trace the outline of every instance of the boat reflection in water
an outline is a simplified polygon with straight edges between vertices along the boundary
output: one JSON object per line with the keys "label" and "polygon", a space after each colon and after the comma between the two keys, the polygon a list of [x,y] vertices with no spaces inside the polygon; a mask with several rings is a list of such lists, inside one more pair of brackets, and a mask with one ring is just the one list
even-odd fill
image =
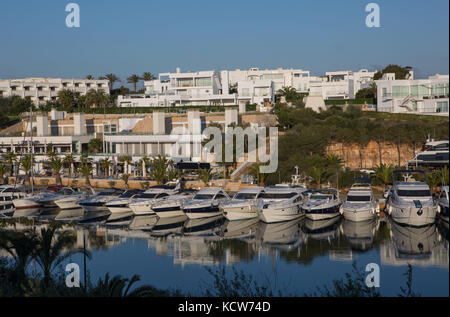
{"label": "boat reflection in water", "polygon": [[109,216],[106,220],[105,225],[111,227],[122,227],[127,226],[132,222],[133,218],[133,213],[134,212],[130,211],[129,212],[125,212],[111,213]]}
{"label": "boat reflection in water", "polygon": [[335,217],[330,219],[318,220],[312,220],[307,218],[303,226],[303,230],[308,238],[312,238],[318,240],[328,240],[336,238],[339,236],[339,226],[341,221],[341,217]]}
{"label": "boat reflection in water", "polygon": [[188,218],[184,215],[180,216],[163,218],[158,219],[158,220],[152,230],[152,235],[155,236],[165,236],[171,234],[181,234],[184,224]]}
{"label": "boat reflection in water", "polygon": [[100,211],[86,212],[82,218],[79,222],[79,224],[84,225],[97,225],[104,224],[110,215],[110,212],[106,210],[102,210],[104,211]]}
{"label": "boat reflection in water", "polygon": [[62,221],[73,221],[82,220],[85,212],[84,209],[80,208],[75,208],[77,209],[66,209],[62,210],[55,216],[55,220]]}
{"label": "boat reflection in water", "polygon": [[219,235],[221,225],[224,223],[225,219],[222,215],[218,215],[218,216],[206,218],[192,219],[187,220],[183,227],[182,234],[188,236],[202,236]]}
{"label": "boat reflection in water", "polygon": [[341,225],[342,230],[344,235],[348,240],[350,244],[352,249],[358,251],[367,251],[373,247],[375,233],[376,233],[377,224],[377,220],[375,219],[368,220],[356,222],[345,219],[344,220]]}
{"label": "boat reflection in water", "polygon": [[136,230],[151,231],[154,227],[158,221],[158,217],[155,215],[141,215],[139,216],[135,216],[132,220],[128,227],[129,227],[130,230]]}
{"label": "boat reflection in water", "polygon": [[262,246],[269,246],[279,248],[284,248],[288,249],[293,248],[297,246],[303,242],[302,233],[300,229],[304,219],[295,219],[290,221],[285,222],[273,223],[265,223],[261,222],[256,238],[259,242],[260,240]]}
{"label": "boat reflection in water", "polygon": [[259,227],[259,218],[253,218],[246,220],[236,220],[232,221],[226,220],[220,231],[219,236],[223,238],[227,238],[244,239],[253,237],[256,233]]}

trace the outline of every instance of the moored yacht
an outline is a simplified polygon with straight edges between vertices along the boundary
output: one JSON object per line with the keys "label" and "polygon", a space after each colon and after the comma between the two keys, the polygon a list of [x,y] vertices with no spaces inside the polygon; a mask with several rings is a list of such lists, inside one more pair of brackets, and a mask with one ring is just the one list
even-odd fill
{"label": "moored yacht", "polygon": [[77,203],[87,212],[104,211],[109,211],[105,204],[106,203],[118,197],[125,192],[124,190],[113,188],[105,189],[97,194],[81,200]]}
{"label": "moored yacht", "polygon": [[130,210],[136,215],[151,215],[156,213],[152,209],[152,205],[157,201],[165,197],[178,193],[179,189],[178,187],[165,185],[157,185],[150,188],[141,194],[130,202],[129,205]]}
{"label": "moored yacht", "polygon": [[162,198],[156,200],[151,206],[151,210],[160,218],[165,218],[181,216],[185,215],[182,209],[183,204],[188,202],[193,199],[194,195],[191,191],[187,191],[183,190],[178,193],[178,194],[166,196]]}
{"label": "moored yacht", "polygon": [[320,189],[311,192],[308,197],[305,203],[303,204],[302,209],[304,211],[307,218],[313,220],[320,220],[332,218],[336,217],[340,215],[340,208],[342,203],[339,196],[339,192],[335,189]]}
{"label": "moored yacht", "polygon": [[449,140],[440,141],[436,141],[432,140],[426,143],[423,148],[421,152],[420,152],[411,160],[408,163],[409,166],[443,166],[449,164]]}
{"label": "moored yacht", "polygon": [[87,198],[91,195],[95,195],[96,194],[94,189],[92,188],[88,188],[90,189],[83,190],[76,192],[71,195],[62,197],[62,198],[57,199],[53,202],[62,210],[79,209],[82,207],[77,203],[81,200]]}
{"label": "moored yacht", "polygon": [[[432,224],[435,222],[437,209],[430,188],[426,182],[426,172],[419,170],[397,170],[393,172],[393,190],[386,204],[386,209],[394,221],[401,224],[412,226],[422,226]],[[421,175],[422,181],[418,181],[413,178],[414,173],[416,175]],[[397,179],[403,174],[404,180],[400,181]]]}
{"label": "moored yacht", "polygon": [[258,213],[259,217],[262,221],[267,223],[287,221],[295,219],[304,215],[301,208],[304,198],[302,194],[307,188],[296,186],[274,186],[266,188],[259,198],[258,205]]}
{"label": "moored yacht", "polygon": [[357,182],[353,184],[347,194],[346,201],[342,204],[341,208],[341,212],[345,219],[352,221],[364,221],[374,219],[376,215],[379,210],[378,204],[374,197],[371,185],[370,184],[370,180],[360,179],[364,182]]}
{"label": "moored yacht", "polygon": [[442,186],[440,195],[439,196],[438,205],[438,209],[440,217],[440,218],[448,223],[449,221],[449,186]]}
{"label": "moored yacht", "polygon": [[183,211],[189,219],[194,219],[210,217],[221,215],[221,211],[219,208],[220,203],[224,202],[230,199],[226,191],[221,188],[216,187],[214,188],[205,188],[201,190],[194,196],[192,200],[187,202],[183,204],[182,209]]}
{"label": "moored yacht", "polygon": [[143,194],[142,190],[135,189],[131,189],[124,192],[116,199],[111,200],[105,203],[105,207],[113,214],[118,213],[127,213],[131,212],[132,214],[132,211],[129,205],[131,203],[135,200],[133,199],[141,198]]}
{"label": "moored yacht", "polygon": [[264,191],[264,187],[248,187],[240,190],[235,194],[231,200],[226,202],[222,203],[221,208],[224,217],[231,221],[238,220],[242,220],[254,218],[258,217],[258,210],[257,206],[259,197]]}
{"label": "moored yacht", "polygon": [[77,193],[73,188],[69,187],[63,187],[56,191],[56,192],[48,190],[42,193],[40,198],[36,201],[38,201],[39,205],[40,203],[42,208],[55,208],[59,206],[57,205],[56,205],[55,201],[64,197],[69,197],[73,195],[76,195]]}
{"label": "moored yacht", "polygon": [[10,216],[14,213],[15,209],[13,202],[13,200],[21,198],[25,198],[26,194],[22,189],[20,186],[9,185],[5,184],[6,185],[0,185],[0,215],[9,216]]}

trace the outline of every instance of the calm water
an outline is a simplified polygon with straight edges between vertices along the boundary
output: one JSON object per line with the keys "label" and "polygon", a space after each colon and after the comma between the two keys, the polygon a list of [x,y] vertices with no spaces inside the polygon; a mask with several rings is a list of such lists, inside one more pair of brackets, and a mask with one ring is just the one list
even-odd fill
{"label": "calm water", "polygon": [[[385,218],[363,223],[352,223],[340,218],[323,221],[311,221],[306,219],[274,224],[265,224],[256,220],[229,222],[220,217],[187,222],[183,217],[160,220],[153,216],[134,217],[124,214],[114,217],[98,214],[84,216],[80,222],[79,211],[69,211],[59,215],[55,218],[68,224],[63,229],[75,231],[77,235],[77,245],[82,248],[84,235],[87,247],[92,252],[92,259],[86,264],[94,282],[108,272],[112,275],[119,274],[128,277],[134,274],[140,275],[141,281],[162,288],[175,288],[200,296],[205,285],[210,285],[212,278],[204,267],[217,268],[221,266],[233,267],[253,275],[261,282],[270,281],[271,285],[288,293],[300,294],[313,291],[318,286],[331,283],[333,279],[343,278],[345,273],[351,271],[353,260],[363,269],[368,262],[380,264],[380,293],[386,296],[396,296],[406,281],[404,274],[409,262],[413,267],[413,290],[424,296],[449,296],[449,257],[448,224],[440,221],[436,225],[420,228],[402,227]],[[35,220],[36,227],[44,226],[55,217],[55,213]],[[27,227],[22,221],[14,226],[8,226],[2,230],[21,230]],[[83,258],[77,254],[70,260],[82,266]]]}

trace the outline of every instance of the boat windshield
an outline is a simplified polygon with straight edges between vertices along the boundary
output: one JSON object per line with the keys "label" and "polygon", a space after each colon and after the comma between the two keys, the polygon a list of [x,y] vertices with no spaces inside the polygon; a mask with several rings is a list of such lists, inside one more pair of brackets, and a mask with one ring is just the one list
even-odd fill
{"label": "boat windshield", "polygon": [[422,197],[431,196],[430,190],[398,190],[397,192],[399,196],[410,197]]}
{"label": "boat windshield", "polygon": [[138,197],[141,198],[146,198],[151,199],[155,198],[158,194],[159,193],[141,193],[143,194],[139,194]]}
{"label": "boat windshield", "polygon": [[260,198],[267,199],[288,199],[293,197],[297,195],[298,194],[293,192],[291,193],[263,193],[260,197]]}
{"label": "boat windshield", "polygon": [[100,196],[117,196],[121,194],[121,192],[113,191],[103,191],[98,194]]}
{"label": "boat windshield", "polygon": [[311,195],[310,198],[312,200],[321,200],[330,199],[333,197],[330,195]]}
{"label": "boat windshield", "polygon": [[371,199],[371,197],[369,196],[362,196],[350,195],[348,196],[347,197],[347,201],[362,202],[370,201]]}
{"label": "boat windshield", "polygon": [[234,197],[234,199],[249,200],[254,199],[256,197],[257,193],[237,193]]}
{"label": "boat windshield", "polygon": [[214,195],[212,194],[199,194],[195,195],[193,199],[198,200],[209,200],[214,198]]}

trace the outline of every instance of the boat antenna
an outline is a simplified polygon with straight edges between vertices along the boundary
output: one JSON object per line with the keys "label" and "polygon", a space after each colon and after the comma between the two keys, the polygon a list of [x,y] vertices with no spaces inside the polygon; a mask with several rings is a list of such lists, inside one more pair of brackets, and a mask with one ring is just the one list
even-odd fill
{"label": "boat antenna", "polygon": [[31,162],[31,178],[30,176],[31,190],[32,194],[34,194],[34,187],[33,182],[34,184],[33,171],[34,166],[33,161],[34,157],[33,156],[34,151],[33,146],[33,130],[32,121],[33,109],[33,105],[31,105],[30,108],[30,142],[31,148],[30,146]]}

